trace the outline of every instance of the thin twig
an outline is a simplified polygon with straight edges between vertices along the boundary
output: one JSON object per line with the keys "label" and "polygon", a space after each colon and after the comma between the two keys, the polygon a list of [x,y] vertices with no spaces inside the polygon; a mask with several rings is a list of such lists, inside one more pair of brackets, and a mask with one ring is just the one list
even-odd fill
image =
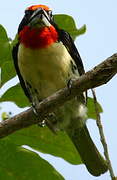
{"label": "thin twig", "polygon": [[107,160],[108,167],[110,174],[112,180],[116,179],[115,178],[114,171],[113,170],[109,156],[108,148],[105,137],[102,124],[101,121],[101,119],[99,111],[97,104],[97,99],[96,94],[94,89],[92,89],[93,99],[94,97],[94,103],[96,115],[97,118],[96,121],[99,131],[101,140],[104,150],[105,159]]}

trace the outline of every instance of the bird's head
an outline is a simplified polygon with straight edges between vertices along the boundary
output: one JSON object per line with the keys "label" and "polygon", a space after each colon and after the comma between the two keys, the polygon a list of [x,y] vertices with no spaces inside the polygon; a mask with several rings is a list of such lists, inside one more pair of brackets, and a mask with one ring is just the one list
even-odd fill
{"label": "bird's head", "polygon": [[30,13],[30,17],[28,22],[28,26],[33,27],[31,28],[35,27],[40,28],[46,27],[50,27],[51,25],[50,23],[52,19],[52,13],[51,8],[50,10],[47,6],[43,5],[34,5],[36,6],[32,6],[27,9],[26,9],[25,13]]}
{"label": "bird's head", "polygon": [[19,39],[19,41],[25,45],[26,47],[37,48],[41,48],[46,47],[52,43],[58,40],[58,34],[56,30],[52,24],[53,20],[52,10],[48,7],[44,5],[34,5],[29,7],[25,10],[25,14],[24,17],[21,22],[18,29]]}

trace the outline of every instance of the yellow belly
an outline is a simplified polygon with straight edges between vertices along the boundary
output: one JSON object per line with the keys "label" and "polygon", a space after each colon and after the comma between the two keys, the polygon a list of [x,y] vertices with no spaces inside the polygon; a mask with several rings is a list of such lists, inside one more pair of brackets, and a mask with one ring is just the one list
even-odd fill
{"label": "yellow belly", "polygon": [[[66,86],[69,79],[75,78],[79,76],[78,72],[73,73],[72,65],[76,66],[75,65],[73,60],[69,54],[66,48],[62,44],[58,43],[55,43],[45,49],[40,49],[34,50],[27,48],[25,48],[22,44],[19,46],[18,57],[18,64],[20,71],[21,74],[26,84],[27,82],[33,87],[29,90],[32,95],[32,102],[34,102],[35,108],[39,101],[51,95],[57,91],[58,90],[65,87]],[[60,129],[67,126],[72,119],[78,117],[82,116],[86,117],[83,115],[87,113],[85,108],[83,104],[82,106],[82,98],[79,99],[75,98],[74,99],[64,104],[64,107],[61,107],[54,112],[55,113],[58,120],[59,125],[58,125]],[[35,88],[39,92],[35,94]]]}
{"label": "yellow belly", "polygon": [[54,43],[49,47],[45,49],[40,49],[34,50],[27,48],[25,48],[22,44],[19,46],[18,59],[18,63],[21,74],[24,80],[28,81],[32,86],[34,88],[39,90],[39,95],[41,99],[42,99],[49,96],[58,90],[66,86],[68,80],[74,76],[77,76],[75,75],[74,75],[71,69],[71,61],[73,61],[67,50],[62,43]]}

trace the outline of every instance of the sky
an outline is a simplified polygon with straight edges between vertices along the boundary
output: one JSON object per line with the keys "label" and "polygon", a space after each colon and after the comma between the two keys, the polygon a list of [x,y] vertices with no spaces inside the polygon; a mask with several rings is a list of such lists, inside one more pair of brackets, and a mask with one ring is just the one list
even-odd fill
{"label": "sky", "polygon": [[[101,62],[114,53],[116,53],[117,47],[117,1],[115,0],[88,0],[90,1],[82,0],[72,0],[72,2],[67,0],[58,0],[60,1],[50,0],[45,1],[43,0],[38,1],[30,0],[17,1],[13,0],[9,1],[5,0],[1,1],[0,12],[0,22],[7,30],[9,36],[13,39],[17,31],[18,24],[23,16],[24,11],[26,7],[35,4],[45,4],[53,9],[53,13],[58,14],[68,14],[72,16],[75,20],[77,27],[79,27],[86,23],[87,31],[85,35],[78,37],[75,43],[81,55],[86,71],[90,69]],[[116,114],[117,104],[117,79],[115,76],[109,83],[102,86],[96,89],[98,99],[102,106],[104,111],[101,116],[105,134],[107,142],[109,148],[109,152],[115,174],[117,175],[117,143],[116,139],[117,133],[117,118]],[[49,155],[39,154],[45,159],[49,160],[56,169],[63,175],[66,180],[77,180],[82,178],[84,180],[110,180],[109,173],[107,173],[97,178],[90,175],[86,169],[84,165],[79,166],[75,166],[71,165],[64,161],[59,158],[55,158]],[[102,148],[99,142],[99,137],[98,130],[96,130],[95,120],[89,120],[87,123],[94,140],[102,152],[103,152]],[[7,103],[7,109],[12,111],[14,107],[15,113],[17,113],[20,111],[13,105]],[[6,110],[6,104],[3,105],[3,110]]]}

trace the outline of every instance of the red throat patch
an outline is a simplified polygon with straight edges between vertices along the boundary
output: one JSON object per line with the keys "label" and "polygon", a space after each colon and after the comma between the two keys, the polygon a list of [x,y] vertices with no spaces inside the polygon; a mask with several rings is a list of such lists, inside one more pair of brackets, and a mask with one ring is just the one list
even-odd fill
{"label": "red throat patch", "polygon": [[56,30],[53,26],[48,27],[44,27],[40,29],[36,28],[30,28],[29,26],[25,26],[21,32],[19,34],[19,39],[20,43],[21,43],[25,45],[25,47],[34,49],[41,48],[45,48],[52,44],[58,40],[58,34]]}

